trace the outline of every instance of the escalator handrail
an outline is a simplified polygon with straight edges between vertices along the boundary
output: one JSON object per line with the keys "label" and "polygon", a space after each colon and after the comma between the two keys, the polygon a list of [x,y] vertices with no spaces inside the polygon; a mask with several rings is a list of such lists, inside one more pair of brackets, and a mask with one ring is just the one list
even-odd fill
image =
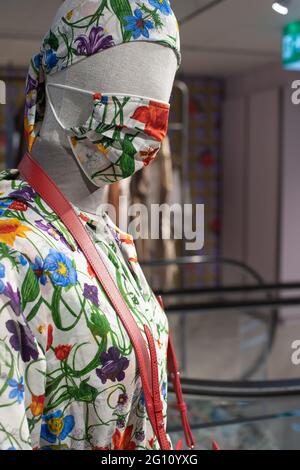
{"label": "escalator handrail", "polygon": [[213,263],[218,264],[226,264],[242,268],[243,270],[247,272],[261,284],[264,284],[264,280],[257,271],[252,268],[245,263],[237,260],[225,257],[221,257],[205,256],[196,255],[192,256],[180,257],[175,259],[163,260],[156,260],[141,262],[142,267],[160,267],[176,265],[183,266],[181,265],[198,264],[209,264]]}
{"label": "escalator handrail", "polygon": [[156,295],[159,295],[164,297],[175,296],[191,295],[214,294],[228,294],[226,293],[235,294],[247,292],[252,292],[273,291],[300,290],[300,283],[297,281],[290,283],[283,283],[265,284],[259,285],[255,284],[251,285],[234,285],[213,287],[187,288],[183,289],[161,290],[155,290]]}
{"label": "escalator handrail", "polygon": [[[182,257],[171,260],[154,260],[142,263],[141,263],[143,267],[160,267],[174,265],[180,266],[184,265],[201,264],[213,264],[220,265],[225,264],[241,268],[244,272],[249,274],[260,286],[265,284],[264,278],[259,273],[244,262],[225,257],[203,256],[197,255],[195,256],[190,256]],[[272,317],[269,338],[265,349],[257,359],[253,365],[245,372],[243,377],[245,380],[252,376],[252,375],[272,350],[276,335],[278,320],[278,313],[274,308],[271,313]],[[266,297],[271,300],[273,297],[272,292],[266,292]]]}
{"label": "escalator handrail", "polygon": [[[282,398],[290,396],[300,396],[300,379],[273,380],[269,381],[243,381],[221,381],[203,380],[184,378],[184,376],[181,380],[184,394],[192,396],[202,397],[242,398],[262,398],[275,397]],[[170,390],[171,394],[173,390],[171,386]]]}

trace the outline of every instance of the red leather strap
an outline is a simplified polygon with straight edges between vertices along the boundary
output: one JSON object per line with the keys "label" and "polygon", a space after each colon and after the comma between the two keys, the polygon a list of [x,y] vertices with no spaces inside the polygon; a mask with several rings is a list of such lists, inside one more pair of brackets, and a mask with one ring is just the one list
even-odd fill
{"label": "red leather strap", "polygon": [[[89,262],[115,310],[122,322],[133,345],[135,352],[140,373],[148,416],[157,439],[162,450],[170,450],[170,445],[168,441],[164,427],[161,427],[162,404],[159,387],[157,391],[157,382],[153,383],[153,369],[146,343],[136,322],[126,303],[120,293],[106,265],[77,215],[71,205],[60,191],[52,180],[37,163],[31,157],[27,152],[24,157],[19,166],[19,170],[22,176],[45,201],[60,218],[68,229],[76,241]],[[150,330],[146,333],[149,340],[151,335]]]}
{"label": "red leather strap", "polygon": [[177,399],[177,406],[179,411],[180,411],[182,423],[186,441],[188,447],[192,449],[195,447],[195,440],[193,435],[191,429],[188,419],[187,410],[187,406],[184,400],[182,390],[180,379],[180,375],[177,361],[175,351],[171,337],[169,335],[168,356],[168,370],[172,380]]}
{"label": "red leather strap", "polygon": [[[192,449],[195,447],[195,440],[193,435],[191,429],[188,419],[187,412],[187,406],[183,398],[182,388],[181,386],[179,369],[174,346],[170,334],[169,338],[168,349],[168,370],[173,384],[177,399],[177,407],[180,412],[181,416],[182,423],[185,435],[186,442],[188,447]],[[164,303],[162,297],[158,295],[157,299],[161,306],[164,311]],[[179,450],[182,448],[182,444],[180,440],[176,449]]]}

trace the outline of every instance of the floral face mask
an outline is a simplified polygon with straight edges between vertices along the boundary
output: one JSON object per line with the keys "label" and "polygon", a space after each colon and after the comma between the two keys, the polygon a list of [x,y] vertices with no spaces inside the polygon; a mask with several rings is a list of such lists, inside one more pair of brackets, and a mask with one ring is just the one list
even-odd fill
{"label": "floral face mask", "polygon": [[87,92],[63,85],[50,84],[55,87],[74,90],[93,95],[93,106],[92,113],[85,123],[77,127],[66,128],[60,120],[53,105],[47,84],[46,89],[48,100],[57,121],[67,134],[71,148],[76,159],[85,174],[92,183],[99,187],[110,184],[128,177],[149,164],[154,160],[160,150],[161,144],[167,133],[170,105],[166,103],[154,101],[146,98],[131,95],[126,96],[117,94],[102,95],[101,93],[95,93]]}

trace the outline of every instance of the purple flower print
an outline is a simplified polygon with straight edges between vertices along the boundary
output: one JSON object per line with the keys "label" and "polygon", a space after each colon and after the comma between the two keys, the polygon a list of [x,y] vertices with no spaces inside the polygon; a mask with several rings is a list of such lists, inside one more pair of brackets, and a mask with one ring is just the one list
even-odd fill
{"label": "purple flower print", "polygon": [[13,288],[9,282],[8,282],[4,289],[3,294],[7,297],[9,298],[11,307],[17,316],[20,316],[21,311],[20,306],[21,299],[20,298],[20,292],[18,288],[17,291],[14,291]]}
{"label": "purple flower print", "polygon": [[26,94],[30,93],[32,91],[37,89],[38,84],[37,80],[33,78],[29,75],[28,76],[26,84]]}
{"label": "purple flower print", "polygon": [[30,187],[28,186],[24,186],[23,188],[12,192],[9,195],[10,198],[20,198],[28,202],[33,202],[36,195],[35,191]]}
{"label": "purple flower print", "polygon": [[117,423],[117,428],[121,429],[125,428],[125,426],[126,422],[124,417],[119,417],[117,420],[116,425]]}
{"label": "purple flower print", "polygon": [[125,370],[129,367],[129,362],[127,358],[121,356],[120,352],[116,347],[111,347],[108,351],[101,354],[101,361],[103,365],[101,369],[97,369],[96,372],[97,376],[101,379],[102,384],[106,384],[107,381],[110,380],[113,382],[121,382],[125,377]]}
{"label": "purple flower print", "polygon": [[49,222],[45,223],[41,220],[37,220],[39,221],[35,221],[36,226],[40,229],[45,232],[49,235],[56,240],[60,240],[67,248],[72,250],[71,246],[70,245],[61,233],[50,223]]}
{"label": "purple flower print", "polygon": [[118,400],[118,405],[119,407],[123,407],[126,406],[126,405],[128,401],[128,395],[125,393],[121,394],[120,393]]}
{"label": "purple flower print", "polygon": [[107,36],[103,33],[104,29],[100,26],[92,28],[88,36],[83,34],[78,37],[74,42],[79,44],[77,44],[77,54],[80,55],[89,56],[96,53],[100,51],[114,46],[113,36],[109,35]]}
{"label": "purple flower print", "polygon": [[10,339],[10,343],[15,351],[20,352],[22,360],[25,362],[29,362],[32,358],[33,360],[37,360],[39,355],[38,350],[35,343],[34,338],[28,326],[25,326],[18,322],[9,319],[6,323],[6,328],[12,335]]}
{"label": "purple flower print", "polygon": [[135,439],[139,442],[143,442],[145,439],[145,435],[144,431],[137,431],[135,434]]}
{"label": "purple flower print", "polygon": [[88,300],[90,300],[95,306],[99,306],[98,291],[98,290],[96,286],[89,285],[85,283],[84,288],[83,296]]}
{"label": "purple flower print", "polygon": [[38,84],[37,80],[36,80],[29,75],[28,76],[26,86],[26,107],[29,109],[33,107],[36,104],[37,100],[37,92]]}

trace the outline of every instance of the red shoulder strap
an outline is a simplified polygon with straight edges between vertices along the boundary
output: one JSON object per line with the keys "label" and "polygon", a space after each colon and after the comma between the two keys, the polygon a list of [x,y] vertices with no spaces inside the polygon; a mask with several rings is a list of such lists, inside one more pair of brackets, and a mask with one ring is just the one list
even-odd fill
{"label": "red shoulder strap", "polygon": [[[192,449],[195,447],[195,440],[191,430],[190,425],[188,419],[187,410],[187,406],[184,400],[182,390],[180,379],[180,374],[177,360],[175,350],[171,336],[169,336],[168,350],[168,354],[167,358],[168,362],[168,371],[173,384],[174,390],[176,394],[177,402],[177,407],[180,413],[187,446]],[[164,309],[163,299],[159,295],[158,300],[162,308]]]}
{"label": "red shoulder strap", "polygon": [[[32,157],[27,153],[19,165],[19,169],[22,176],[45,201],[60,218],[68,229],[76,241],[89,262],[115,310],[125,328],[134,348],[140,373],[148,416],[157,439],[162,450],[170,450],[170,446],[165,429],[164,422],[162,401],[157,378],[157,366],[155,346],[150,330],[145,329],[145,333],[149,343],[150,355],[145,341],[139,328],[134,318],[111,275],[106,265],[73,208],[54,182]],[[187,442],[189,446],[193,439]]]}

